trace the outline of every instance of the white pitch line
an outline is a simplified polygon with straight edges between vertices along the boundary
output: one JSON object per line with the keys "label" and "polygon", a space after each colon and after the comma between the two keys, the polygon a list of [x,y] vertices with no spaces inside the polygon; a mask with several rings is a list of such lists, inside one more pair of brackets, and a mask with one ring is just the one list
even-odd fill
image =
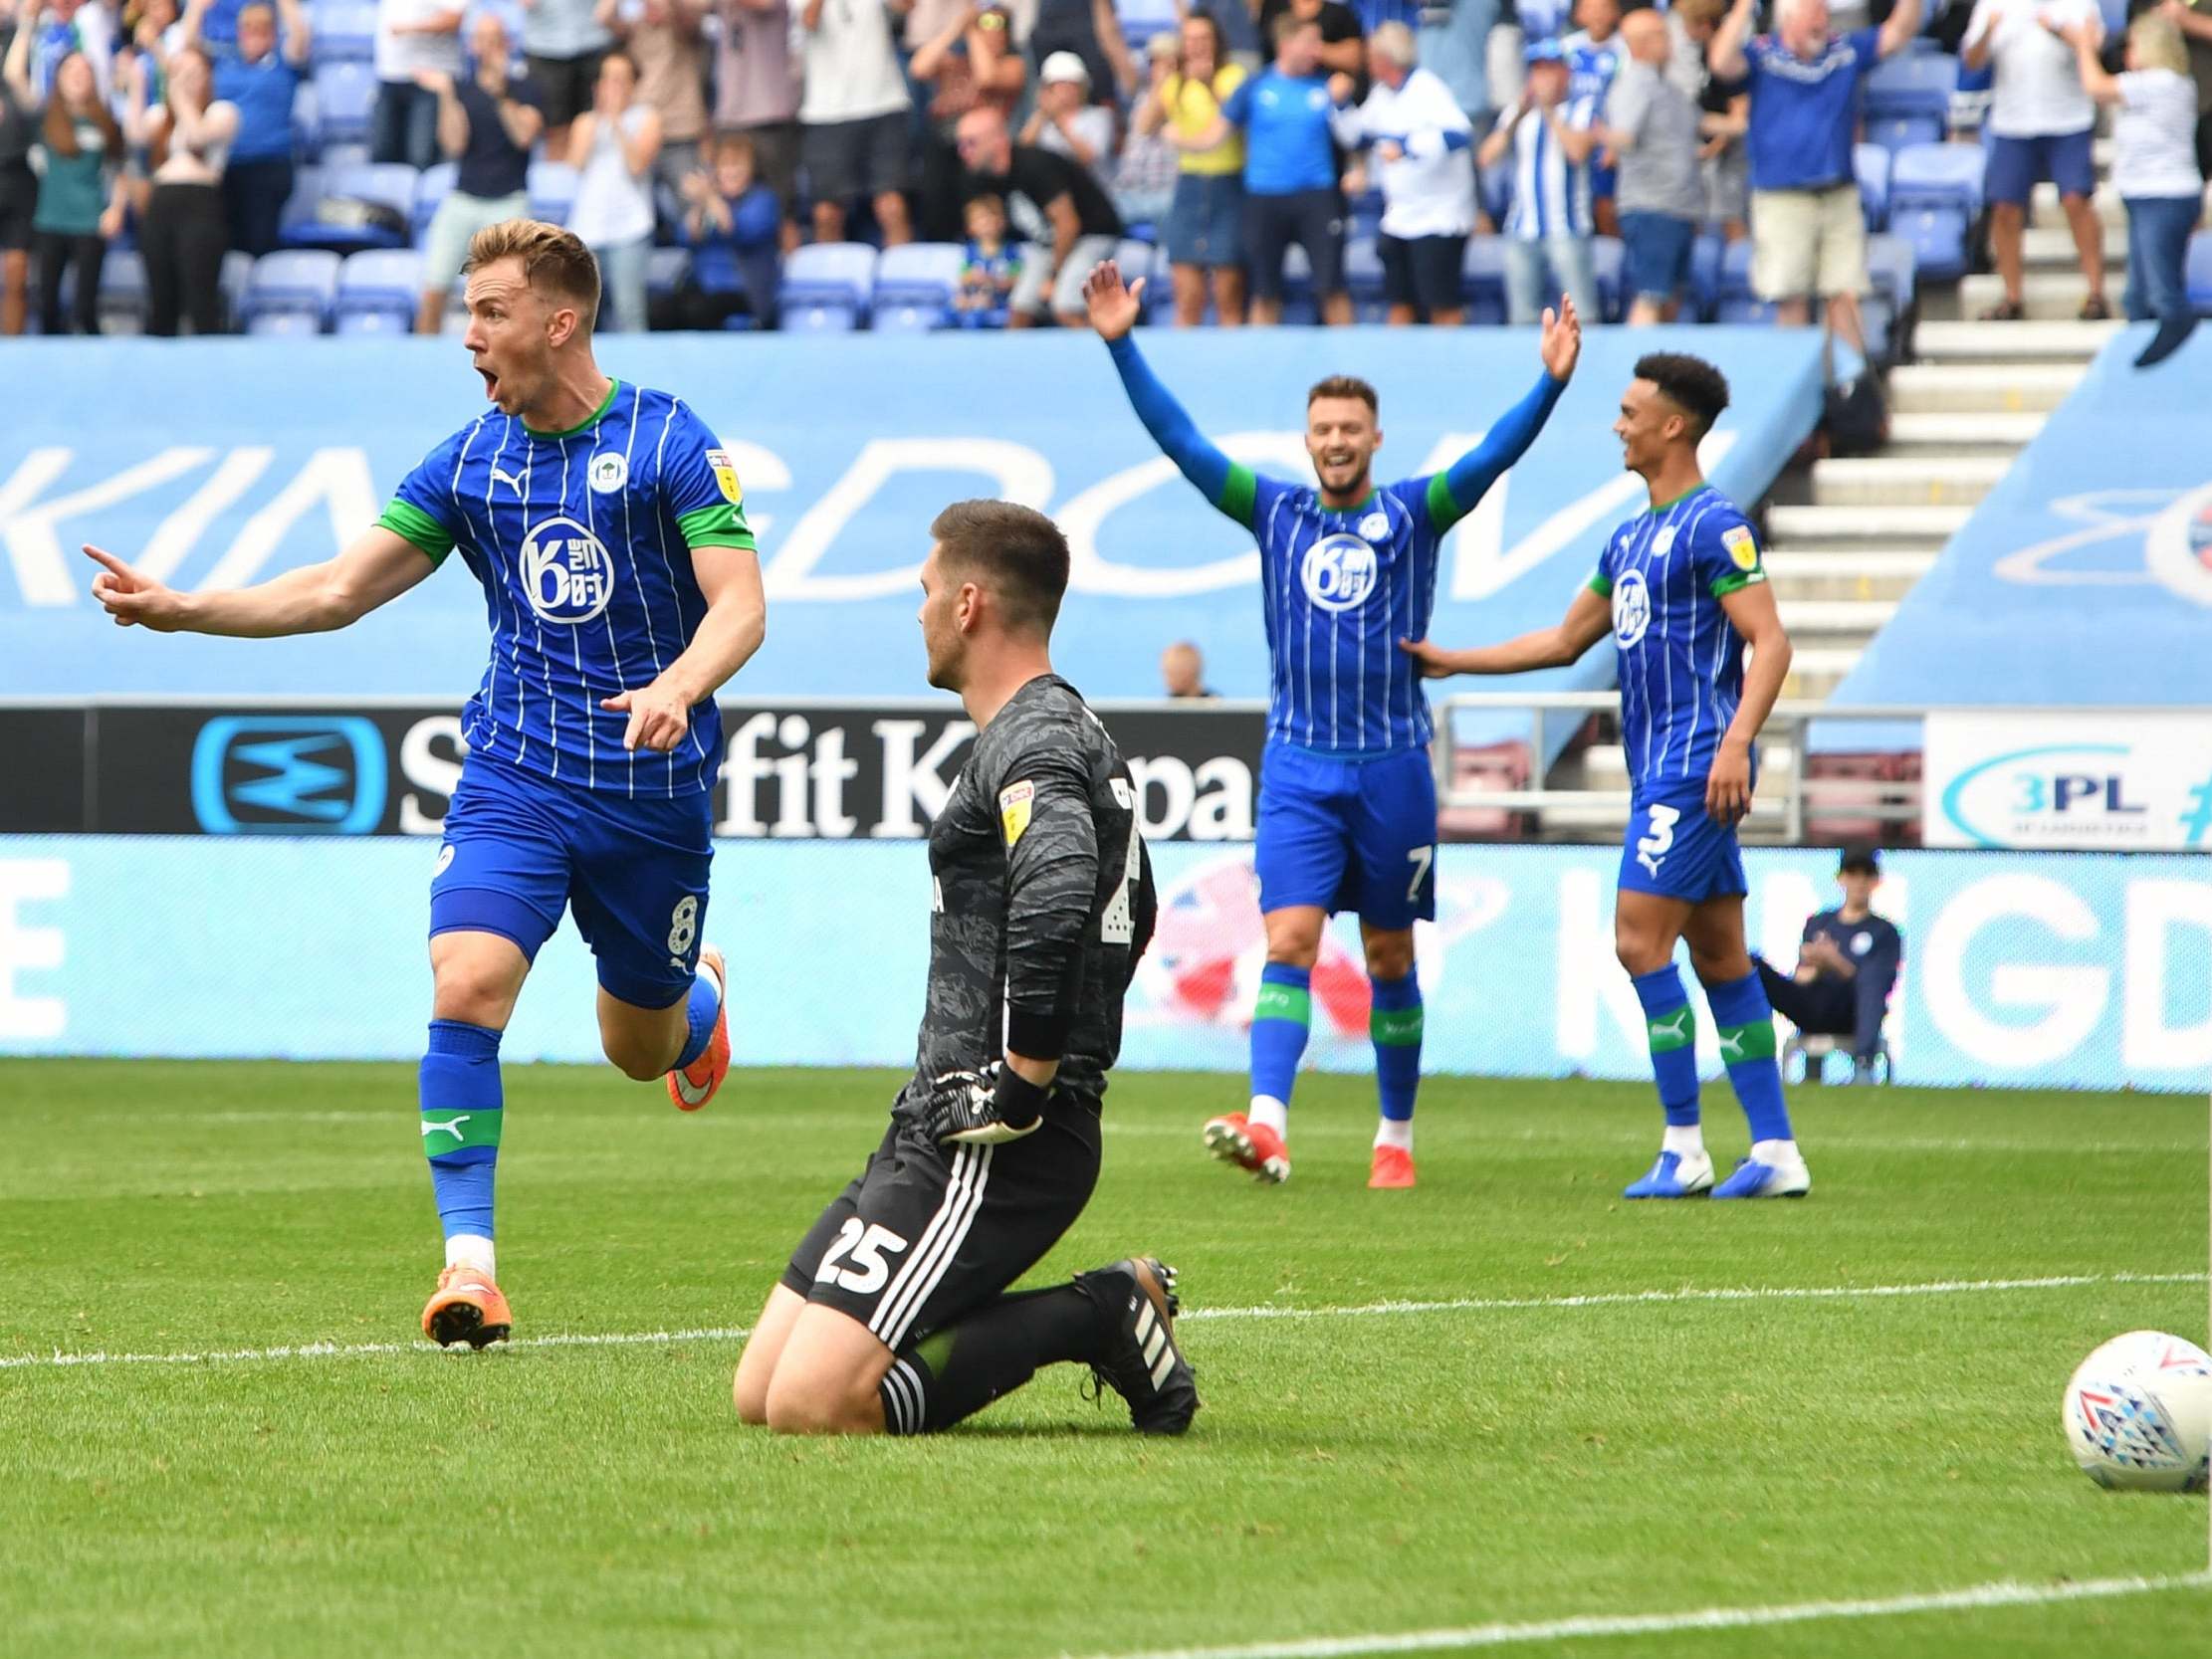
{"label": "white pitch line", "polygon": [[2212,1570],[2170,1576],[2126,1577],[2044,1584],[1999,1581],[1949,1590],[1890,1597],[1746,1607],[1717,1607],[1649,1615],[1583,1615],[1542,1621],[1156,1650],[1111,1655],[1108,1659],[1352,1659],[1356,1656],[1451,1651],[1568,1640],[1765,1627],[1825,1620],[1875,1618],[1926,1612],[1967,1611],[2068,1602],[2212,1587]]}
{"label": "white pitch line", "polygon": [[[1474,1298],[1429,1301],[1387,1301],[1363,1305],[1300,1308],[1273,1306],[1190,1310],[1182,1320],[1312,1320],[1500,1311],[1565,1310],[1612,1306],[1902,1298],[2063,1289],[2101,1285],[2202,1284],[2205,1273],[2117,1273],[2011,1279],[1961,1280],[1869,1286],[1701,1288],[1528,1298]],[[0,1369],[117,1364],[200,1364],[447,1352],[429,1343],[319,1344],[254,1348],[156,1353],[92,1351],[0,1356]],[[515,1339],[496,1346],[506,1348],[655,1346],[683,1342],[735,1342],[750,1336],[750,1328],[723,1327],[635,1333],[578,1333]]]}

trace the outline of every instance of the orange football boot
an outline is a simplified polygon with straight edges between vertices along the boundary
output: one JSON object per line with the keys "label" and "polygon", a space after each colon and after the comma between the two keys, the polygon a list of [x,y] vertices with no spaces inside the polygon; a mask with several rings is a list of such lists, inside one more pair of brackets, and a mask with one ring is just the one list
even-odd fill
{"label": "orange football boot", "polygon": [[1290,1162],[1284,1138],[1269,1126],[1252,1124],[1244,1112],[1220,1115],[1204,1126],[1205,1142],[1216,1157],[1251,1172],[1257,1180],[1278,1185],[1290,1177]]}
{"label": "orange football boot", "polygon": [[666,1081],[670,1098],[679,1110],[691,1113],[701,1109],[714,1097],[729,1073],[731,1056],[727,1004],[728,991],[725,959],[718,947],[706,946],[701,949],[701,969],[712,972],[721,991],[715,1027],[706,1049],[691,1065],[668,1072]]}
{"label": "orange football boot", "polygon": [[453,1265],[441,1271],[436,1292],[426,1305],[422,1318],[422,1331],[444,1348],[463,1341],[476,1349],[509,1339],[512,1321],[510,1305],[490,1275],[470,1265]]}
{"label": "orange football boot", "polygon": [[1394,1189],[1413,1188],[1417,1183],[1415,1163],[1409,1150],[1393,1145],[1379,1145],[1374,1148],[1369,1184],[1370,1189]]}

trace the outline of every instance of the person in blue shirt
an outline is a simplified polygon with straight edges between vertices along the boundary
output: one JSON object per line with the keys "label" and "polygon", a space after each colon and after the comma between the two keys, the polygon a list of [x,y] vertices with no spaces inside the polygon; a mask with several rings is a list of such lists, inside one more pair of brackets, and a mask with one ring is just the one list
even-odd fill
{"label": "person in blue shirt", "polygon": [[1383,439],[1374,387],[1352,376],[1330,376],[1310,390],[1305,441],[1318,488],[1260,477],[1208,442],[1146,364],[1131,337],[1144,284],[1127,287],[1111,261],[1093,269],[1084,288],[1091,323],[1107,344],[1133,408],[1161,449],[1216,510],[1257,534],[1270,688],[1255,853],[1267,951],[1251,1031],[1251,1105],[1209,1121],[1205,1138],[1215,1154],[1274,1183],[1288,1178],[1287,1106],[1311,1021],[1311,976],[1329,914],[1357,910],[1369,968],[1381,1119],[1374,1144],[1370,1186],[1413,1186],[1412,1127],[1425,1016],[1415,960],[1415,922],[1434,919],[1437,806],[1429,747],[1435,731],[1427,702],[1395,643],[1425,633],[1433,609],[1441,540],[1539,434],[1578,361],[1581,323],[1571,300],[1544,315],[1538,381],[1474,449],[1442,472],[1376,488],[1371,465]]}
{"label": "person in blue shirt", "polygon": [[1322,32],[1319,21],[1285,13],[1274,22],[1275,59],[1269,69],[1239,85],[1221,106],[1222,117],[1246,133],[1244,251],[1250,274],[1250,321],[1262,325],[1279,323],[1282,311],[1284,256],[1293,241],[1305,251],[1323,320],[1339,326],[1352,322],[1352,306],[1343,278],[1344,208],[1329,117],[1335,102],[1321,62]]}
{"label": "person in blue shirt", "polygon": [[685,178],[679,192],[687,207],[678,228],[681,243],[692,251],[691,268],[677,292],[654,302],[652,325],[655,329],[721,329],[732,315],[750,314],[763,329],[774,326],[781,211],[777,195],[757,176],[755,144],[743,133],[729,133],[714,141],[709,152],[712,171],[695,171]]}
{"label": "person in blue shirt", "polygon": [[[563,228],[516,218],[479,232],[468,259],[466,345],[490,403],[402,480],[384,514],[333,558],[244,589],[179,593],[100,548],[93,595],[122,624],[237,637],[274,637],[341,628],[425,580],[454,554],[484,588],[492,635],[491,663],[463,715],[464,763],[432,874],[428,901],[434,1012],[419,1078],[420,1134],[446,1238],[444,1273],[421,1318],[427,1336],[479,1348],[508,1337],[513,1317],[494,1275],[493,1182],[503,1123],[500,1041],[537,952],[570,910],[597,962],[597,1023],[606,1056],[631,1079],[662,1079],[679,1109],[703,1107],[725,1079],[730,1056],[722,953],[703,944],[712,850],[710,793],[722,755],[716,692],[760,647],[766,624],[759,561],[730,455],[679,398],[608,378],[592,357],[600,278],[590,250]],[[342,969],[333,969],[329,995],[344,996]]]}
{"label": "person in blue shirt", "polygon": [[[1746,948],[1743,914],[1745,883],[1735,827],[1749,809],[1756,773],[1753,744],[1786,679],[1792,652],[1765,575],[1756,534],[1742,513],[1703,480],[1696,449],[1728,403],[1727,381],[1711,363],[1682,353],[1652,353],[1639,360],[1615,425],[1627,469],[1645,478],[1651,505],[1612,533],[1589,580],[1558,625],[1489,648],[1449,651],[1411,635],[1406,648],[1428,676],[1518,673],[1573,664],[1610,631],[1617,647],[1621,731],[1633,787],[1616,910],[1616,948],[1642,1003],[1665,1125],[1660,1153],[1648,1173],[1625,1189],[1628,1198],[1801,1196],[1811,1183],[1784,1105],[1770,1001]],[[1707,996],[1728,1076],[1751,1126],[1752,1151],[1717,1188],[1701,1135],[1694,1018],[1673,958],[1682,939]]]}
{"label": "person in blue shirt", "polygon": [[[1804,927],[1799,960],[1793,973],[1784,974],[1759,957],[1753,957],[1772,1005],[1803,1033],[1850,1038],[1855,1082],[1872,1082],[1882,1047],[1882,1021],[1903,960],[1903,940],[1895,926],[1872,910],[1873,896],[1880,881],[1879,857],[1871,847],[1846,850],[1837,875],[1845,896],[1842,906],[1810,917]],[[1821,1081],[1821,1066],[1809,1062],[1806,1081]]]}
{"label": "person in blue shirt", "polygon": [[1905,49],[1920,26],[1922,0],[1899,0],[1883,25],[1841,35],[1831,33],[1827,0],[1778,0],[1775,34],[1752,36],[1757,0],[1737,0],[1707,47],[1708,69],[1723,82],[1748,77],[1753,292],[1777,306],[1777,323],[1800,327],[1810,319],[1809,295],[1821,297],[1830,329],[1864,354],[1865,337],[1858,297],[1868,289],[1865,222],[1852,159],[1865,81],[1879,62]]}
{"label": "person in blue shirt", "polygon": [[[313,47],[310,25],[302,0],[276,0],[275,8],[258,0],[235,11],[235,54],[215,58],[215,97],[237,107],[240,121],[221,180],[231,247],[259,257],[280,247],[281,213],[294,188],[293,104]],[[196,5],[187,10],[184,20],[188,41],[203,41],[208,8]]]}

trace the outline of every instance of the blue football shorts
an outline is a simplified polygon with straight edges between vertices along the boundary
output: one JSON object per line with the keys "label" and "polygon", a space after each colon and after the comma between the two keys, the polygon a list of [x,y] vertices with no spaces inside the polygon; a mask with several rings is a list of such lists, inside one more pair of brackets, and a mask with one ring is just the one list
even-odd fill
{"label": "blue football shorts", "polygon": [[1386,930],[1403,930],[1436,915],[1435,870],[1438,819],[1435,780],[1427,751],[1411,750],[1370,759],[1339,759],[1272,742],[1263,753],[1255,855],[1262,913],[1298,906],[1319,906],[1331,913],[1354,910],[1367,925]]}
{"label": "blue football shorts", "polygon": [[568,908],[593,953],[600,985],[618,1000],[640,1007],[663,1008],[685,997],[695,975],[708,905],[712,812],[708,794],[638,799],[581,789],[473,752],[466,760],[448,812],[431,887],[430,933],[477,930],[510,938],[532,960]]}
{"label": "blue football shorts", "polygon": [[1638,799],[1626,831],[1619,883],[1621,890],[1649,893],[1696,904],[1709,899],[1744,894],[1747,890],[1737,832],[1706,813],[1703,784],[1656,799]]}

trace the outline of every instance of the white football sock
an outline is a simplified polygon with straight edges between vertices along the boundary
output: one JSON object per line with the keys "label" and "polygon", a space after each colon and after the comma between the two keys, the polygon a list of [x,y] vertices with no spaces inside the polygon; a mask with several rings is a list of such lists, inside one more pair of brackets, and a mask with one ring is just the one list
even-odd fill
{"label": "white football sock", "polygon": [[447,1267],[465,1265],[476,1268],[489,1277],[496,1278],[496,1258],[493,1240],[480,1235],[458,1234],[447,1238],[445,1246]]}
{"label": "white football sock", "polygon": [[1701,1125],[1693,1124],[1686,1126],[1668,1125],[1664,1127],[1662,1137],[1662,1152],[1672,1152],[1686,1161],[1706,1155],[1701,1134]]}
{"label": "white football sock", "polygon": [[1413,1121],[1380,1118],[1373,1144],[1377,1147],[1395,1146],[1410,1152],[1413,1144]]}
{"label": "white football sock", "polygon": [[1782,1166],[1803,1161],[1794,1140],[1769,1140],[1755,1142],[1750,1149],[1750,1155],[1755,1160],[1773,1166]]}
{"label": "white football sock", "polygon": [[1253,1096],[1246,1117],[1250,1124],[1263,1126],[1273,1129],[1277,1134],[1287,1136],[1287,1104],[1268,1096]]}

